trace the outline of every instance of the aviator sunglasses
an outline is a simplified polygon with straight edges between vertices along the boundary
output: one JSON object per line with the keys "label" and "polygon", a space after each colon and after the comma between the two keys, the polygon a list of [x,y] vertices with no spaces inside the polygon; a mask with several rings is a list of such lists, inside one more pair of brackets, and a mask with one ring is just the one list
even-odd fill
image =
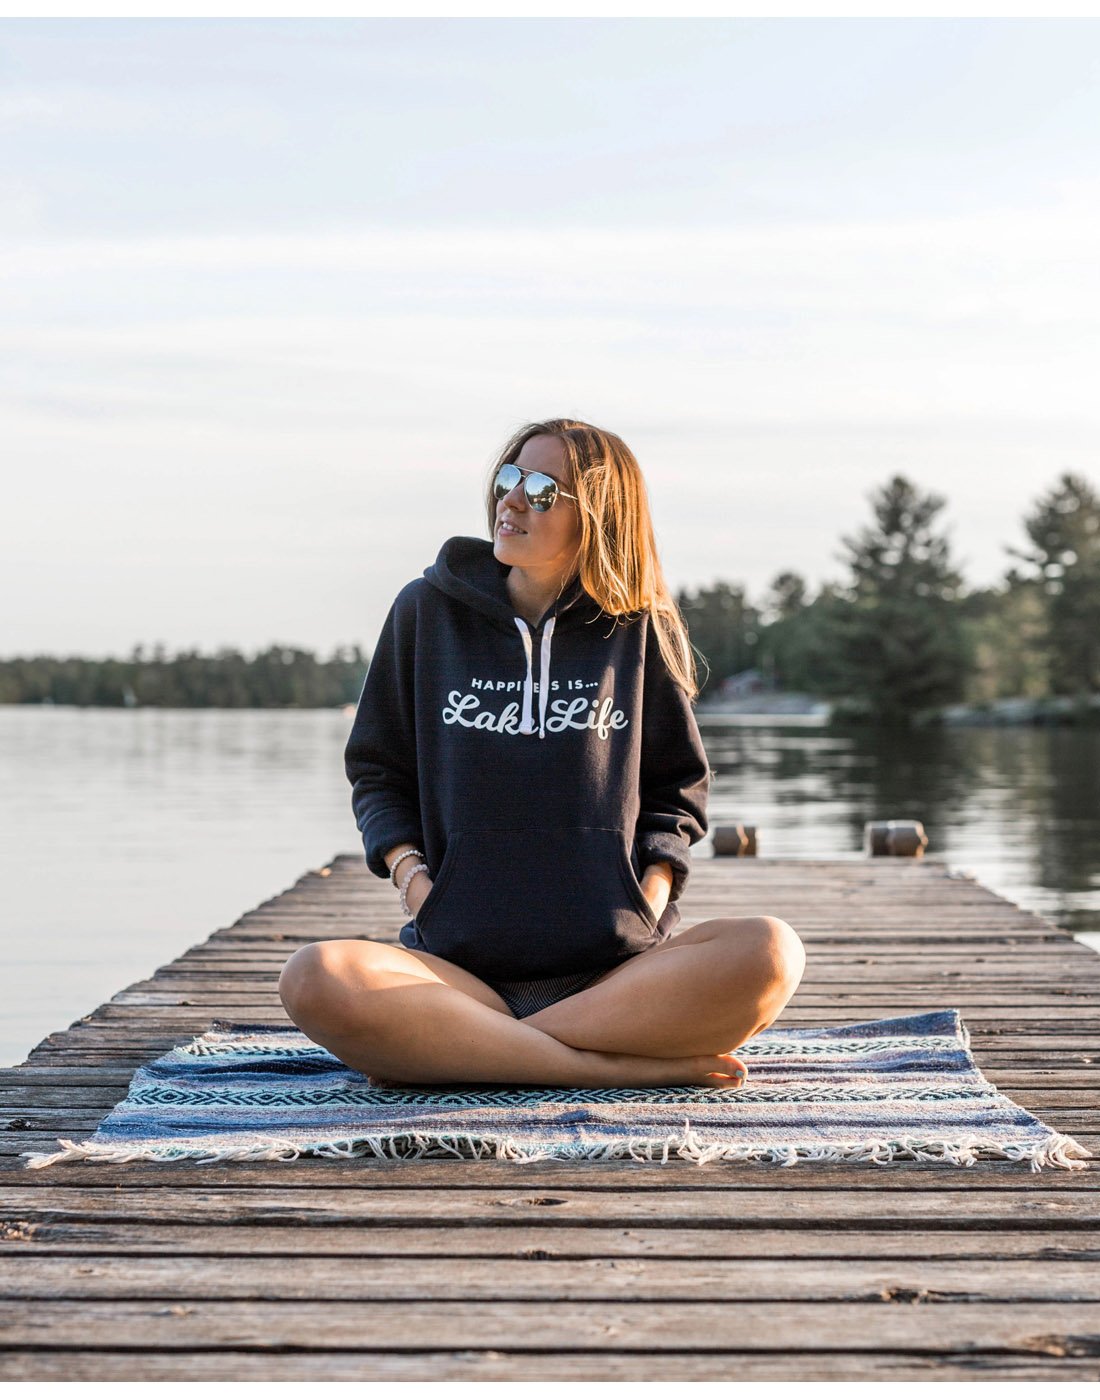
{"label": "aviator sunglasses", "polygon": [[539,512],[549,511],[559,495],[575,501],[577,497],[563,490],[555,479],[544,473],[519,468],[516,464],[507,463],[499,468],[494,479],[493,488],[494,498],[498,501],[504,499],[522,479],[526,501],[531,508]]}

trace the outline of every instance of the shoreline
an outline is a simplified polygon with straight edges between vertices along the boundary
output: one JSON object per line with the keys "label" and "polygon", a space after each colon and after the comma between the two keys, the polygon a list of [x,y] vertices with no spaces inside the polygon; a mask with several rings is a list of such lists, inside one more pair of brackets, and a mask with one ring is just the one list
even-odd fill
{"label": "shoreline", "polygon": [[[914,728],[936,727],[1069,727],[1086,729],[1100,727],[1100,693],[1078,696],[1057,696],[1038,698],[1011,698],[973,705],[956,704],[916,713],[913,722]],[[741,723],[748,725],[786,724],[804,727],[865,727],[874,717],[860,704],[851,700],[826,701],[799,694],[777,692],[771,699],[762,696],[739,702],[702,702],[695,707],[697,721]]]}

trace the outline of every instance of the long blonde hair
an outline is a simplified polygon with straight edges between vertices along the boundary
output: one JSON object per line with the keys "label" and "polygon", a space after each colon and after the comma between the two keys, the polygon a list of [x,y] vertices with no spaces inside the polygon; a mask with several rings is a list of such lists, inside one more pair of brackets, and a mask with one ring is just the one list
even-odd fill
{"label": "long blonde hair", "polygon": [[516,431],[494,459],[488,478],[486,496],[489,536],[494,537],[497,505],[491,485],[500,466],[515,461],[525,442],[538,435],[551,435],[561,441],[570,469],[582,527],[577,568],[581,585],[609,616],[631,620],[646,610],[652,615],[659,647],[669,671],[693,701],[699,693],[693,652],[682,615],[665,582],[660,565],[644,479],[634,454],[618,435],[583,422],[562,418],[526,424]]}

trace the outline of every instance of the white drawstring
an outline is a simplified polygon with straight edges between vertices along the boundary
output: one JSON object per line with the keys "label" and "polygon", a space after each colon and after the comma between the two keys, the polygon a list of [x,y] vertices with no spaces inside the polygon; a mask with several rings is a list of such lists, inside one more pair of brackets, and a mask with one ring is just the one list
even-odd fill
{"label": "white drawstring", "polygon": [[519,617],[514,617],[514,621],[521,634],[525,650],[527,663],[527,669],[524,688],[522,716],[519,728],[519,732],[523,734],[531,734],[533,730],[532,709],[533,685],[532,660],[532,644],[529,630],[525,622]]}
{"label": "white drawstring", "polygon": [[[527,735],[534,733],[533,708],[533,650],[530,629],[521,617],[513,617],[523,641],[527,665],[524,689],[522,715],[518,732]],[[556,619],[552,616],[545,625],[542,640],[540,656],[540,671],[539,736],[545,738],[545,723],[549,694],[551,650],[551,640]]]}
{"label": "white drawstring", "polygon": [[551,640],[556,618],[552,616],[547,622],[544,629],[541,648],[540,677],[540,737],[545,737],[545,727],[546,713],[550,689],[550,674]]}

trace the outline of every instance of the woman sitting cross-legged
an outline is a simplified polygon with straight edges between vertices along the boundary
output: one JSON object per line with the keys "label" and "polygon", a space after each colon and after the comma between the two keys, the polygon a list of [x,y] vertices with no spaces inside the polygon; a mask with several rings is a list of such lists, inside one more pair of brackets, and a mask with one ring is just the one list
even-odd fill
{"label": "woman sitting cross-legged", "polygon": [[368,669],[344,758],[368,868],[397,885],[407,919],[396,944],[362,939],[325,940],[297,950],[282,970],[279,993],[294,1024],[344,1062],[381,1083],[481,1082],[620,1087],[692,1084],[737,1088],[746,1072],[734,1049],[774,1021],[799,985],[806,961],[802,942],[788,923],[767,914],[722,915],[679,929],[678,901],[690,873],[690,846],[706,836],[710,771],[691,703],[698,691],[686,628],[661,574],[641,469],[622,439],[584,423],[561,419],[527,425],[505,445],[490,474],[486,503],[491,540],[459,536],[445,541],[434,564],[397,593]]}

